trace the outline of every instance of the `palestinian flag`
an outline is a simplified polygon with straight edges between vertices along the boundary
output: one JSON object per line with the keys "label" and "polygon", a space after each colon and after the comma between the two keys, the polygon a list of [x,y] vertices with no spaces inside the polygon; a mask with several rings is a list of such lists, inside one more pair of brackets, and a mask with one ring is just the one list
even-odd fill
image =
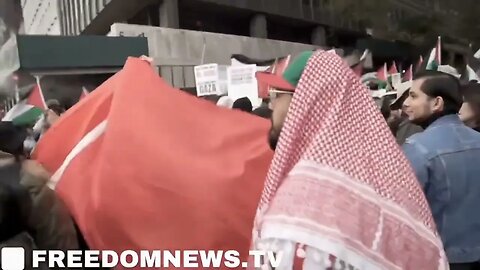
{"label": "palestinian flag", "polygon": [[441,49],[441,37],[438,37],[437,44],[435,48],[433,48],[428,59],[427,65],[426,68],[428,70],[437,70],[438,68],[438,66],[442,64],[441,58],[441,54],[442,50]]}
{"label": "palestinian flag", "polygon": [[413,65],[412,63],[405,73],[403,77],[403,82],[410,81],[414,80],[413,79]]}
{"label": "palestinian flag", "polygon": [[385,62],[377,71],[377,79],[381,80],[386,82],[388,78],[388,74],[387,65]]}
{"label": "palestinian flag", "polygon": [[357,64],[352,68],[355,74],[356,74],[360,77],[362,76],[364,71],[365,63],[370,53],[370,52],[367,48],[362,55],[359,60],[359,63]]}
{"label": "palestinian flag", "polygon": [[415,67],[415,71],[418,72],[421,68],[423,64],[424,60],[422,54],[421,56],[420,54],[419,59]]}
{"label": "palestinian flag", "polygon": [[379,84],[379,89],[386,88],[388,85],[388,75],[387,64],[385,63],[377,70],[376,75],[377,80],[378,78]]}
{"label": "palestinian flag", "polygon": [[130,58],[123,69],[70,109],[47,131],[39,142],[33,155],[53,175],[49,184],[64,202],[73,216],[91,249],[120,251],[129,250],[238,250],[246,261],[250,245],[254,218],[266,176],[273,154],[265,140],[270,126],[269,121],[240,111],[221,108],[176,89],[160,78],[147,62],[136,58]]}
{"label": "palestinian flag", "polygon": [[33,88],[29,94],[27,98],[21,101],[11,108],[3,118],[2,121],[10,121],[17,125],[28,125],[35,124],[41,115],[48,109],[46,104],[44,98],[39,79],[37,79],[37,84]]}
{"label": "palestinian flag", "polygon": [[389,68],[388,73],[389,75],[393,75],[399,73],[396,65],[395,61],[393,61],[392,66]]}
{"label": "palestinian flag", "polygon": [[[284,58],[278,59],[277,59],[272,66],[271,66],[267,69],[267,73],[269,71],[274,74],[281,76],[282,76],[284,71],[285,71],[289,64],[291,59],[290,55]],[[267,98],[269,95],[270,86],[266,84],[262,83],[258,83],[258,93],[260,98]]]}

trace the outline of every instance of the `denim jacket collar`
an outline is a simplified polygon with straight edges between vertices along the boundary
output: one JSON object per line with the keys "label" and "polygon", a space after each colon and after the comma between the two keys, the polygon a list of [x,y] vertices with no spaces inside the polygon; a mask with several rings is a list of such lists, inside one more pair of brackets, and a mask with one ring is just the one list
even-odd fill
{"label": "denim jacket collar", "polygon": [[456,115],[448,115],[441,117],[433,122],[427,129],[435,128],[435,127],[447,125],[458,125],[462,124],[462,123],[458,115],[454,114]]}

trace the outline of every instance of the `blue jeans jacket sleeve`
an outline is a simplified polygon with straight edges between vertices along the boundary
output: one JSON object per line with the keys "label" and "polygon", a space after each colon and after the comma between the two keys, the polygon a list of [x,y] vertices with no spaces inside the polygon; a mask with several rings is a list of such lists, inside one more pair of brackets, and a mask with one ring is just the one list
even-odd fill
{"label": "blue jeans jacket sleeve", "polygon": [[429,163],[425,156],[422,152],[420,148],[414,143],[407,141],[403,146],[403,150],[413,169],[422,188],[425,192],[428,187],[429,181],[429,175],[428,170]]}

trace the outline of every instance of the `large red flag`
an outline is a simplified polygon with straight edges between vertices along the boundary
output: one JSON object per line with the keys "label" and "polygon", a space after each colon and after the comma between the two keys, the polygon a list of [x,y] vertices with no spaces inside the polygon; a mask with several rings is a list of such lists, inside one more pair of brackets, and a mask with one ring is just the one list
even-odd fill
{"label": "large red flag", "polygon": [[266,136],[269,125],[268,121],[242,112],[220,108],[170,87],[152,70],[148,63],[138,59],[129,59],[123,70],[118,73],[64,114],[60,119],[43,137],[37,146],[34,157],[53,174],[52,183],[56,183],[56,190],[71,212],[92,249],[110,249],[115,251],[149,249],[173,250],[200,249],[228,250],[235,249],[245,255],[249,247],[254,215],[272,154],[267,145]]}

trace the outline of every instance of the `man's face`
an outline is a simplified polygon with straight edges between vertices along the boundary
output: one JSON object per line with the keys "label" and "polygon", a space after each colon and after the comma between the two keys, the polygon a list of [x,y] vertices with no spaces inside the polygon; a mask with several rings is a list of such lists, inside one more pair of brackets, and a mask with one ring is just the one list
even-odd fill
{"label": "man's face", "polygon": [[275,150],[287,115],[289,106],[294,95],[287,93],[277,93],[276,96],[271,99],[272,112],[271,121],[272,125],[269,134],[269,144],[272,150]]}
{"label": "man's face", "polygon": [[404,112],[406,113],[409,119],[412,123],[419,124],[423,123],[425,121],[435,113],[443,110],[443,102],[440,97],[434,98],[430,97],[424,93],[421,89],[422,85],[425,80],[425,78],[414,80],[414,81],[410,90],[408,98],[405,101],[403,105]]}

